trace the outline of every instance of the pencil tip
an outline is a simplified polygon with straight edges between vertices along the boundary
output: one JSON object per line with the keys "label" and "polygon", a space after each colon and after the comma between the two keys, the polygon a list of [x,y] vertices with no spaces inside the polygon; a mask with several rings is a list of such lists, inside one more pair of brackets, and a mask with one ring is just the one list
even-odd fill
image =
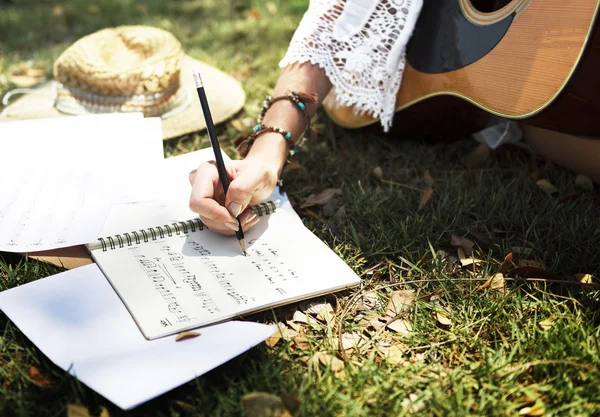
{"label": "pencil tip", "polygon": [[245,241],[244,239],[240,239],[239,242],[241,248],[244,255],[245,256],[247,256],[246,245],[245,246]]}

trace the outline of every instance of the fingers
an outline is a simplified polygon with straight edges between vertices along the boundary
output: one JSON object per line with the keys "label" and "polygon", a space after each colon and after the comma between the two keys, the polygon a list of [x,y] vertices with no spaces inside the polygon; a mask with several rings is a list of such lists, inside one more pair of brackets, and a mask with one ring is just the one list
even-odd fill
{"label": "fingers", "polygon": [[252,167],[247,168],[231,181],[225,200],[225,204],[231,216],[236,217],[242,213],[248,206],[254,195],[257,190],[264,188],[266,179],[266,173],[259,169]]}
{"label": "fingers", "polygon": [[[240,221],[242,224],[242,230],[246,232],[256,225],[260,221],[260,217],[253,213],[251,210],[247,209],[240,217]],[[221,234],[230,236],[235,235],[235,230],[225,227],[222,224],[201,216],[200,218],[203,223],[211,230],[217,232]],[[239,225],[235,224],[239,229]]]}
{"label": "fingers", "polygon": [[218,172],[213,164],[203,164],[194,172],[189,175],[192,186],[192,190],[189,203],[190,210],[198,214],[203,218],[207,220],[212,221],[216,224],[221,223],[220,228],[226,227],[232,231],[236,231],[239,227],[237,220],[230,214],[226,208],[222,206],[215,200],[219,182]]}

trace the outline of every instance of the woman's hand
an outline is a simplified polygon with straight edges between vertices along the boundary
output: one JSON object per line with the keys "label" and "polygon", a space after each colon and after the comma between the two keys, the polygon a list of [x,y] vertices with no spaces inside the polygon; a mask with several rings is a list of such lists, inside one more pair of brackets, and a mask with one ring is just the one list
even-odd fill
{"label": "woman's hand", "polygon": [[[230,181],[228,192],[224,194],[215,162],[207,162],[202,164],[188,175],[192,188],[189,204],[190,209],[199,215],[202,222],[212,230],[227,235],[233,235],[239,228],[236,216],[241,215],[240,220],[244,233],[261,220],[247,207],[259,203],[269,197],[275,189],[283,164],[282,156],[272,152],[284,142],[281,137],[266,135],[260,143],[272,141],[269,147],[257,146],[255,151],[250,153],[244,160],[236,160],[226,163],[226,168]],[[256,145],[260,145],[257,139]]]}

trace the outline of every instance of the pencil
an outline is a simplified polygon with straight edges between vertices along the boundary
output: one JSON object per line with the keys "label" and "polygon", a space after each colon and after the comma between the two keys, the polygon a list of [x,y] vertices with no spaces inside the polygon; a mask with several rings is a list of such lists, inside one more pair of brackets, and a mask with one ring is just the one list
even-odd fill
{"label": "pencil", "polygon": [[[208,103],[201,77],[199,72],[194,73],[194,78],[206,125],[210,140],[213,150],[220,179],[225,194],[226,196],[229,186],[229,181],[222,155]],[[237,217],[239,228],[236,235],[243,254],[246,256],[246,251],[245,238],[240,220],[240,216]]]}

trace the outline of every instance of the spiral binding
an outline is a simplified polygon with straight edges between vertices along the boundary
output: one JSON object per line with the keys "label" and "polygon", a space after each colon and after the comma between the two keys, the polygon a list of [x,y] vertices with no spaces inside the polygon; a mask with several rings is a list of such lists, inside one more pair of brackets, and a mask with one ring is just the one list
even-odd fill
{"label": "spiral binding", "polygon": [[[168,225],[158,226],[127,233],[117,234],[113,236],[103,237],[97,238],[100,244],[103,252],[116,249],[117,247],[121,248],[135,244],[140,244],[142,241],[146,243],[151,240],[154,241],[175,235],[188,234],[188,232],[193,232],[203,230],[208,227],[197,218],[178,222]],[[251,207],[250,210],[258,216],[263,216],[273,214],[279,205],[279,200],[275,201],[267,201]]]}

